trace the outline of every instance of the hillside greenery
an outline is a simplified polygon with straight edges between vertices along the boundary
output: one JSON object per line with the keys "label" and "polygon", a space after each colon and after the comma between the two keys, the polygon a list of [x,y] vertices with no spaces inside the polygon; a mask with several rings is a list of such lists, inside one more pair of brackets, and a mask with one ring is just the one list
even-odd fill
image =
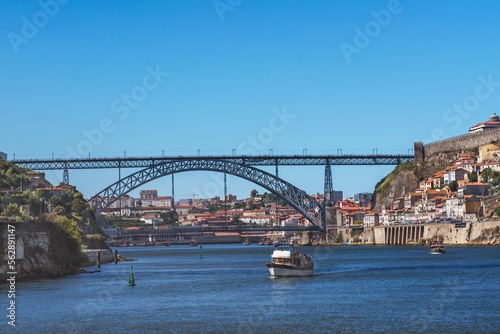
{"label": "hillside greenery", "polygon": [[26,185],[29,181],[29,177],[28,179],[26,175],[26,170],[22,168],[8,162],[0,158],[0,190],[9,190],[12,188],[16,188],[20,186],[23,181]]}
{"label": "hillside greenery", "polygon": [[[108,248],[104,242],[95,242],[103,238],[88,237],[87,235],[100,235],[104,237],[100,228],[97,224],[94,213],[79,191],[68,191],[60,198],[52,195],[47,191],[40,190],[32,191],[26,190],[21,192],[19,187],[21,180],[28,186],[30,180],[26,176],[28,170],[16,166],[9,162],[0,159],[0,205],[0,215],[13,219],[27,226],[31,223],[40,224],[46,227],[51,224],[55,226],[55,234],[62,235],[58,231],[66,235],[69,249],[77,253],[91,242],[94,247],[97,243],[103,248]],[[76,253],[75,258],[81,256]]]}

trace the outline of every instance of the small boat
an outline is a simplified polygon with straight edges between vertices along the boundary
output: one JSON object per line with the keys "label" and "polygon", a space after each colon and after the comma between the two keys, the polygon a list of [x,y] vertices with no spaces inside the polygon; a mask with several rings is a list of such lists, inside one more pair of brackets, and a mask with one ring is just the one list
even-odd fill
{"label": "small boat", "polygon": [[272,276],[279,277],[309,276],[313,276],[313,261],[311,256],[295,250],[292,245],[291,249],[285,250],[280,247],[275,249],[271,257],[272,259],[270,263],[265,263]]}
{"label": "small boat", "polygon": [[281,246],[285,246],[288,245],[287,241],[282,239],[278,240],[277,240],[272,243],[275,247]]}
{"label": "small boat", "polygon": [[262,239],[259,243],[261,245],[273,245],[273,241],[271,239],[266,238]]}
{"label": "small boat", "polygon": [[436,238],[431,240],[430,253],[433,254],[440,254],[445,253],[445,250],[442,244],[442,241],[438,238]]}
{"label": "small boat", "polygon": [[249,238],[245,239],[245,242],[244,240],[243,245],[251,245],[251,242],[247,239]]}
{"label": "small boat", "polygon": [[197,243],[193,240],[195,239],[192,239],[189,245],[190,246],[195,247],[193,246],[197,246]]}

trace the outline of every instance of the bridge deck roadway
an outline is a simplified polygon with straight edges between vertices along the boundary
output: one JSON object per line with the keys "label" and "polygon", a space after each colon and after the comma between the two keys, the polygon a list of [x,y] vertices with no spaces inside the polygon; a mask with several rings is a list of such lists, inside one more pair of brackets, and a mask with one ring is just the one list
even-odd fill
{"label": "bridge deck roadway", "polygon": [[259,232],[282,231],[318,231],[322,230],[317,226],[297,227],[289,227],[291,226],[284,227],[280,226],[280,227],[211,227],[179,227],[163,229],[144,229],[124,230],[119,232],[122,234],[136,234],[134,235],[143,234],[157,234],[155,235],[168,234],[186,233],[203,232]]}
{"label": "bridge deck roadway", "polygon": [[144,168],[153,166],[164,162],[194,160],[223,160],[253,166],[272,166],[279,165],[283,166],[318,165],[396,165],[414,159],[414,155],[302,155],[304,156],[296,155],[264,156],[192,156],[162,157],[101,158],[81,159],[60,159],[48,160],[30,159],[26,160],[22,159],[12,160],[10,161],[18,166],[34,170],[94,169],[105,168]]}

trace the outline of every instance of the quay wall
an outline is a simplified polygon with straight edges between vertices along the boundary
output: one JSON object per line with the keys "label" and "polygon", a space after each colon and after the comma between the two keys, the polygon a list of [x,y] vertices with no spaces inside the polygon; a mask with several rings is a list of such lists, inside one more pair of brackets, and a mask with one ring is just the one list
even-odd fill
{"label": "quay wall", "polygon": [[354,244],[372,245],[376,244],[374,229],[374,227],[366,227],[361,229],[342,228],[338,229],[338,236],[342,232],[343,243]]}
{"label": "quay wall", "polygon": [[88,256],[89,260],[88,264],[91,265],[96,265],[97,263],[97,255],[100,251],[100,258],[101,264],[110,263],[114,261],[114,257],[113,252],[109,249],[95,249],[91,250],[82,250],[82,252]]}
{"label": "quay wall", "polygon": [[500,220],[493,221],[473,222],[465,223],[464,227],[458,227],[454,224],[427,224],[405,225],[365,227],[364,229],[359,229],[343,228],[339,229],[339,233],[342,232],[344,242],[351,244],[366,245],[416,245],[424,241],[426,243],[437,236],[443,239],[443,244],[448,245],[462,245],[466,244],[475,245],[500,245]]}
{"label": "quay wall", "polygon": [[[55,254],[51,246],[53,237],[49,232],[19,232],[20,224],[16,224],[16,238],[15,259],[17,276],[16,279],[22,280],[46,277],[59,277],[64,275],[76,273],[78,268],[73,266],[68,258],[71,254],[63,253]],[[8,277],[7,272],[13,271],[8,269],[8,252],[0,252],[0,279],[4,280]],[[0,230],[0,248],[7,249],[7,238],[6,229],[2,228],[6,225],[0,224],[2,230]]]}

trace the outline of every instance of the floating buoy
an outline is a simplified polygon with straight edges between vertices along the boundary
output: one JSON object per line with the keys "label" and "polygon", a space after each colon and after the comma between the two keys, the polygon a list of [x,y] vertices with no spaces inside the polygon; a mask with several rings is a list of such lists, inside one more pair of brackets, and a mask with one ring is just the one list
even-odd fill
{"label": "floating buoy", "polygon": [[133,270],[134,268],[135,267],[131,266],[131,270],[129,280],[129,284],[128,282],[127,286],[133,286],[137,285],[135,283]]}

